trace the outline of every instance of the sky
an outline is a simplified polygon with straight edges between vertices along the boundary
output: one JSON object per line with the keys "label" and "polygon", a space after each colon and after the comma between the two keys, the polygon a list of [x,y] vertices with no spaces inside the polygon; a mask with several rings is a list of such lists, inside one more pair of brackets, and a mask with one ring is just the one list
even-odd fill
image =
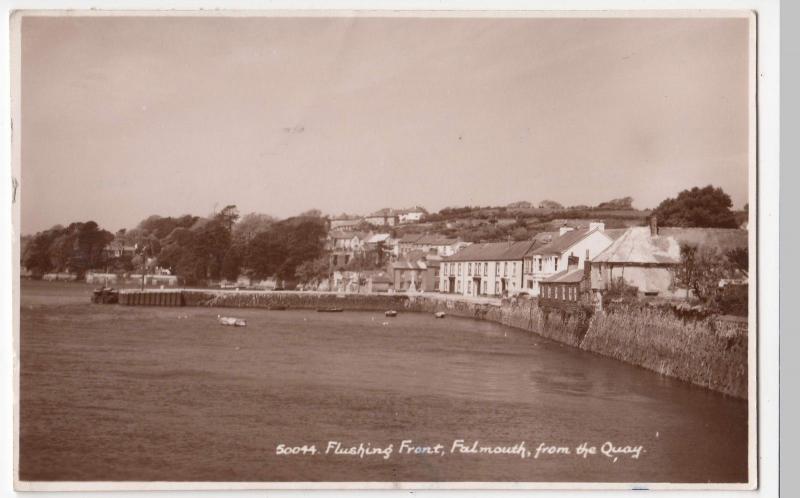
{"label": "sky", "polygon": [[711,184],[724,188],[739,209],[748,199],[748,19],[444,18],[69,17],[24,17],[21,35],[21,233],[32,233],[57,224],[93,220],[110,231],[132,227],[148,216],[207,215],[231,203],[243,213],[261,212],[284,218],[315,207],[326,213],[368,213],[384,207],[424,206],[432,212],[448,206],[493,205],[552,199],[566,205],[591,204],[631,195],[637,208],[649,208],[687,188]]}

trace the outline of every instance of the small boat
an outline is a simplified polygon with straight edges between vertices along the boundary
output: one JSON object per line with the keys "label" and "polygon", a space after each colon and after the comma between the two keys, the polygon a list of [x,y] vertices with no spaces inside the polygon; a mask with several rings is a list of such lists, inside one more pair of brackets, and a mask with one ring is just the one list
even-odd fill
{"label": "small boat", "polygon": [[112,288],[106,287],[102,287],[94,290],[92,295],[91,302],[99,304],[114,304],[118,303],[119,291]]}
{"label": "small boat", "polygon": [[230,326],[241,327],[245,327],[247,324],[246,320],[238,318],[230,317],[226,317],[218,316],[218,320],[221,325]]}
{"label": "small boat", "polygon": [[270,310],[286,310],[288,306],[284,305],[273,305],[268,308]]}
{"label": "small boat", "polygon": [[389,311],[385,311],[385,316],[390,317],[396,317],[398,313],[396,310],[387,310]]}
{"label": "small boat", "polygon": [[321,308],[317,309],[317,312],[342,312],[344,311],[343,308],[331,307],[327,308]]}
{"label": "small boat", "polygon": [[441,311],[434,313],[435,318],[445,318],[446,314],[445,312]]}

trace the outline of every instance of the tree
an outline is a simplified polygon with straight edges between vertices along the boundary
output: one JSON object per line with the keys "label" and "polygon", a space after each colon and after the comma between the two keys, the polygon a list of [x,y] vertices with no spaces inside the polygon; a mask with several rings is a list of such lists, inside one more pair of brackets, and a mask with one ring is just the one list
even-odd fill
{"label": "tree", "polygon": [[680,248],[681,262],[675,271],[675,279],[677,286],[692,291],[697,299],[708,305],[715,305],[719,292],[721,280],[734,277],[737,270],[747,269],[747,249],[734,249],[723,253],[719,248],[682,243]]}
{"label": "tree", "polygon": [[236,245],[232,245],[225,254],[222,263],[222,276],[227,280],[232,281],[237,280],[240,272],[242,261],[242,248]]}
{"label": "tree", "polygon": [[214,220],[218,221],[230,234],[234,225],[239,218],[239,213],[236,205],[227,205],[218,213],[214,216]]}
{"label": "tree", "polygon": [[730,197],[721,189],[709,185],[703,188],[696,187],[680,192],[676,198],[669,198],[661,202],[652,214],[657,217],[659,224],[664,226],[691,227],[736,228],[738,224],[735,216],[731,209],[732,203]]}
{"label": "tree", "polygon": [[563,205],[555,201],[551,200],[544,200],[539,203],[539,208],[542,209],[548,209],[559,210],[563,209]]}
{"label": "tree", "polygon": [[625,197],[621,198],[615,199],[598,204],[597,209],[622,210],[631,210],[633,209],[632,205],[633,199],[632,197]]}
{"label": "tree", "polygon": [[295,276],[299,279],[301,283],[317,283],[329,277],[330,271],[330,264],[329,259],[325,256],[321,256],[315,259],[306,261],[297,266],[295,272]]}
{"label": "tree", "polygon": [[278,220],[270,215],[258,213],[250,213],[241,217],[232,229],[232,237],[235,242],[241,244],[245,244],[256,235],[269,230]]}

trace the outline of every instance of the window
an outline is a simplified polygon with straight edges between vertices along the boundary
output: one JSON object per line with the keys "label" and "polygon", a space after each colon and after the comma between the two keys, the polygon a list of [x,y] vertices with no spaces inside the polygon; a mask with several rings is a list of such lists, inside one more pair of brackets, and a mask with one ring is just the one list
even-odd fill
{"label": "window", "polygon": [[482,286],[482,294],[484,294],[484,296],[487,292],[487,281],[483,281]]}
{"label": "window", "polygon": [[461,293],[461,283],[460,279],[457,279],[456,284],[456,292]]}
{"label": "window", "polygon": [[472,263],[468,263],[468,267],[467,272],[468,276],[471,276],[472,274]]}
{"label": "window", "polygon": [[458,274],[460,275],[462,271],[462,263],[458,263]]}
{"label": "window", "polygon": [[472,282],[468,280],[467,283],[467,293],[470,294],[471,294],[472,290]]}
{"label": "window", "polygon": [[495,295],[500,294],[500,284],[499,282],[495,282]]}
{"label": "window", "polygon": [[531,260],[529,259],[525,259],[524,262],[524,273],[529,273],[531,268]]}
{"label": "window", "polygon": [[518,263],[514,262],[512,264],[512,275],[516,275],[517,264]]}
{"label": "window", "polygon": [[507,276],[508,272],[508,264],[509,263],[505,262],[503,264],[503,275],[506,276]]}
{"label": "window", "polygon": [[538,264],[538,270],[539,272],[543,271],[542,263],[542,259],[541,258],[537,258]]}
{"label": "window", "polygon": [[554,271],[557,272],[558,272],[558,257],[555,257],[554,260]]}
{"label": "window", "polygon": [[485,262],[483,265],[483,275],[486,276],[487,276],[488,272],[488,263]]}
{"label": "window", "polygon": [[494,262],[495,268],[495,275],[498,276],[500,275],[500,265],[497,261],[495,264]]}

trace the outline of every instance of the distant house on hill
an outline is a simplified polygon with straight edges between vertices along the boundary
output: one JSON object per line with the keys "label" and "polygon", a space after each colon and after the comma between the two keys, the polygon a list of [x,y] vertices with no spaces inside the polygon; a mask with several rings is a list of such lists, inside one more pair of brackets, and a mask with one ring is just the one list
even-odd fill
{"label": "distant house on hill", "polygon": [[534,241],[483,243],[469,245],[451,256],[443,258],[441,265],[440,280],[440,288],[443,292],[474,296],[498,296],[517,291],[523,287],[523,262],[525,254],[535,245]]}
{"label": "distant house on hill", "polygon": [[398,239],[398,254],[401,256],[405,255],[412,251],[422,251],[426,253],[433,252],[440,256],[451,256],[469,244],[458,239],[445,237],[440,235],[430,234],[408,234]]}
{"label": "distant house on hill", "polygon": [[591,289],[596,292],[604,292],[615,282],[620,281],[637,289],[639,293],[652,296],[673,297],[685,297],[684,292],[676,288],[674,280],[674,271],[681,263],[681,244],[712,247],[724,252],[735,248],[748,248],[748,235],[746,230],[736,229],[696,228],[659,228],[653,219],[649,227],[634,227],[629,229],[604,251],[591,260]]}
{"label": "distant house on hill", "polygon": [[418,206],[413,207],[413,208],[397,210],[395,213],[397,215],[399,224],[417,223],[421,221],[423,217],[427,215],[427,211],[423,208]]}
{"label": "distant house on hill", "polygon": [[330,231],[326,243],[326,247],[330,254],[330,263],[333,268],[340,268],[347,264],[358,254],[364,254],[366,241],[371,235],[363,232],[335,231]]}
{"label": "distant house on hill", "polygon": [[525,255],[524,286],[533,295],[540,295],[540,283],[549,277],[558,273],[567,268],[568,260],[570,256],[576,257],[578,267],[582,267],[585,261],[590,260],[611,245],[613,241],[611,237],[605,233],[605,227],[603,223],[591,223],[588,227],[575,229],[567,227],[562,227],[557,235],[552,236],[549,243],[535,246]]}
{"label": "distant house on hill", "polygon": [[384,208],[373,213],[365,217],[364,220],[368,223],[377,226],[394,226],[398,224],[398,217],[392,208]]}
{"label": "distant house on hill", "polygon": [[347,229],[351,229],[356,227],[364,221],[361,217],[345,215],[340,215],[330,219],[330,229],[335,230]]}
{"label": "distant house on hill", "polygon": [[106,246],[104,250],[106,257],[111,258],[119,258],[124,256],[128,256],[132,257],[135,252],[135,245],[125,243],[125,241],[119,239],[115,239]]}

